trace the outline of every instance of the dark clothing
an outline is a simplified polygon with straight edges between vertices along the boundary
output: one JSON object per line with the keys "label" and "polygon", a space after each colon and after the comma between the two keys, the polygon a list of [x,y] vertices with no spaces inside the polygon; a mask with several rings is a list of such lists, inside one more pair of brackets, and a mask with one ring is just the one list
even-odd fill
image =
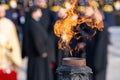
{"label": "dark clothing", "polygon": [[108,29],[110,26],[114,26],[115,24],[115,18],[113,12],[105,12],[104,15],[105,17],[104,22],[104,26],[105,26],[103,31],[101,32],[97,32],[96,36],[89,42],[88,41],[87,48],[87,65],[92,68],[93,72],[93,75],[94,79],[92,80],[104,80],[106,79],[106,75],[107,61],[107,56],[108,50],[107,52],[107,47],[109,43],[109,34]]}
{"label": "dark clothing", "polygon": [[95,75],[94,76],[93,80],[105,80],[106,78],[106,69],[104,69],[98,72],[94,72]]}
{"label": "dark clothing", "polygon": [[25,43],[27,43],[25,39],[28,38],[24,35],[26,35],[26,30],[27,32],[26,27],[28,26],[30,18],[29,15],[30,17],[29,13],[26,13],[25,17],[25,21],[26,21],[23,27],[22,26],[23,35],[22,48],[22,58],[27,57],[27,53],[26,48],[27,44]]}
{"label": "dark clothing", "polygon": [[56,55],[59,53],[55,52],[56,45],[55,44],[55,40],[54,29],[53,31],[54,24],[56,20],[56,13],[51,11],[50,11],[49,7],[45,8],[41,8],[42,10],[43,15],[42,16],[40,20],[40,22],[42,26],[45,30],[48,35],[49,39],[48,42],[47,51],[49,59],[49,60],[51,63],[51,68],[53,72],[55,78],[56,72],[56,67],[55,69],[56,65],[55,63],[56,61]]}
{"label": "dark clothing", "polygon": [[97,35],[91,40],[93,41],[90,41],[87,45],[87,65],[92,68],[93,72],[93,75],[94,79],[92,80],[105,80],[105,76],[107,64],[107,55],[108,51],[107,53],[107,48],[109,41],[109,37],[108,39],[109,35],[108,37],[109,34],[106,27],[105,27],[103,32],[97,32]]}
{"label": "dark clothing", "polygon": [[50,8],[41,8],[42,10],[43,15],[42,16],[40,20],[40,22],[42,26],[45,30],[48,35],[49,38],[47,47],[47,51],[50,55],[49,56],[51,62],[55,62],[55,37],[53,29],[54,23],[55,22],[54,18],[55,14],[54,16],[53,13],[48,9]]}
{"label": "dark clothing", "polygon": [[27,45],[25,46],[26,50],[25,48],[28,58],[28,67],[27,76],[27,80],[49,80],[53,77],[49,76],[52,74],[50,74],[49,63],[47,58],[42,58],[41,54],[48,51],[46,51],[47,43],[47,37],[48,39],[46,31],[43,29],[39,22],[36,21],[32,19],[31,19],[27,22],[29,23],[25,28],[25,32],[26,30],[24,37],[26,38],[24,39],[25,41],[24,45]]}
{"label": "dark clothing", "polygon": [[50,19],[50,12],[48,8],[44,8],[46,9],[42,8],[42,12],[43,14],[40,20],[40,22],[43,28],[45,28],[46,32],[47,30],[47,33],[50,25],[51,20]]}
{"label": "dark clothing", "polygon": [[116,25],[116,21],[114,12],[104,12],[105,19],[104,20],[106,26],[107,24],[106,28],[107,27],[115,26]]}
{"label": "dark clothing", "polygon": [[50,71],[50,69],[46,67],[48,67],[48,63],[47,59],[42,58],[38,57],[32,57],[34,58],[29,58],[28,63],[28,67],[27,76],[27,80],[53,80],[51,76],[52,74],[48,71]]}
{"label": "dark clothing", "polygon": [[109,43],[109,34],[107,30],[109,29],[105,28],[104,27],[104,31],[99,33],[97,46],[96,47],[95,56],[94,60],[95,58],[94,63],[94,64],[96,71],[100,71],[106,69],[107,63],[107,56],[108,50],[107,52],[107,47]]}
{"label": "dark clothing", "polygon": [[[28,37],[26,39],[26,43],[28,43],[27,46],[28,44],[27,48],[28,48],[27,52],[28,54],[29,52],[28,57],[39,56],[41,57],[41,54],[45,52],[46,52],[47,40],[47,34],[40,24],[40,23],[32,19],[29,21],[29,25],[27,26],[26,27],[26,35],[24,36]],[[32,54],[35,53],[37,54]]]}

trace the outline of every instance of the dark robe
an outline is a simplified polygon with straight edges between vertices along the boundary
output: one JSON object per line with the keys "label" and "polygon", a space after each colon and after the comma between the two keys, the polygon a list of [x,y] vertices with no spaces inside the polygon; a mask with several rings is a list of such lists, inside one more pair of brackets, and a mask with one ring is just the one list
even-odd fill
{"label": "dark robe", "polygon": [[40,23],[32,19],[29,19],[28,23],[30,23],[26,26],[25,31],[26,31],[24,36],[25,38],[25,43],[26,47],[25,45],[27,55],[28,57],[28,65],[27,76],[27,80],[50,80],[50,79],[52,80],[52,75],[51,77],[50,69],[49,65],[48,58],[42,58],[42,53],[47,52],[46,50],[47,44],[47,38],[48,38],[47,34],[40,24]]}
{"label": "dark robe", "polygon": [[53,16],[54,18],[53,13],[48,9],[50,8],[41,8],[43,14],[40,20],[40,22],[42,26],[45,30],[48,35],[49,39],[48,42],[47,51],[50,55],[49,54],[49,58],[51,62],[55,62],[55,41],[54,36],[55,38],[53,30],[54,22],[55,22]]}
{"label": "dark robe", "polygon": [[108,51],[107,53],[107,48],[109,41],[109,37],[108,39],[109,35],[109,34],[107,30],[107,27],[105,27],[103,32],[97,32],[97,35],[93,38],[92,42],[91,40],[87,46],[87,65],[92,68],[93,72],[93,80],[105,80],[106,76],[106,72],[107,62],[107,55]]}
{"label": "dark robe", "polygon": [[107,47],[109,43],[109,36],[108,27],[113,26],[115,25],[115,21],[114,14],[112,13],[104,13],[105,18],[104,21],[104,26],[105,26],[103,31],[101,32],[97,32],[97,33],[94,38],[90,41],[88,42],[87,47],[87,65],[92,68],[93,72],[93,80],[106,80],[106,76],[107,60],[107,56],[108,50],[107,52]]}
{"label": "dark robe", "polygon": [[29,13],[28,12],[24,13],[26,14],[25,17],[25,21],[26,21],[24,25],[24,27],[22,27],[23,35],[22,48],[22,58],[27,57],[27,53],[26,48],[27,44],[26,46],[26,39],[25,41],[26,37],[25,34],[26,36],[26,27],[28,26],[30,17],[29,18]]}

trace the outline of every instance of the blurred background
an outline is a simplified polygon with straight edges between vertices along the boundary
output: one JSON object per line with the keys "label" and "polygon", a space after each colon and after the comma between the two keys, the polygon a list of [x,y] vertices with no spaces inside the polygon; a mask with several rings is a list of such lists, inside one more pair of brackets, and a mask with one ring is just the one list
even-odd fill
{"label": "blurred background", "polygon": [[[94,38],[94,39],[89,42],[88,43],[87,48],[88,46],[87,53],[87,60],[88,66],[92,68],[94,73],[94,80],[120,80],[120,75],[119,77],[120,71],[120,29],[120,0],[93,0],[91,4],[99,8],[102,13],[103,13],[104,19],[105,30],[102,32],[98,32],[98,33]],[[6,9],[6,17],[10,19],[14,23],[16,27],[17,33],[21,47],[22,54],[23,60],[22,68],[20,70],[19,68],[18,80],[26,80],[27,64],[27,57],[24,51],[23,47],[24,41],[23,43],[24,37],[24,28],[28,19],[29,8],[34,5],[34,0],[0,0],[0,4]],[[50,56],[51,63],[50,64],[53,75],[55,80],[56,80],[56,71],[55,73],[56,67],[60,65],[60,61],[59,56],[61,56],[61,54],[59,54],[59,51],[57,45],[58,38],[54,35],[53,28],[55,21],[58,19],[57,12],[59,9],[58,5],[60,4],[60,1],[54,0],[45,0],[46,4],[46,6],[42,7],[46,10],[43,13],[43,24],[47,24],[46,27],[46,31],[49,35],[51,40],[50,41],[52,47],[50,50],[51,54],[47,56]],[[84,6],[84,0],[79,0],[81,1],[78,7],[78,10],[83,11],[84,11],[85,4]],[[97,79],[101,77],[105,78],[103,79]],[[93,46],[96,45],[98,46]]]}

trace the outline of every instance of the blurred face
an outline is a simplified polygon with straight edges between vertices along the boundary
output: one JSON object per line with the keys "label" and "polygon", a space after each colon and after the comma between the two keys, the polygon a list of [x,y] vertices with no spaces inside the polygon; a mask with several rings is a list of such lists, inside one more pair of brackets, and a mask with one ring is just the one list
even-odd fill
{"label": "blurred face", "polygon": [[66,9],[62,8],[60,8],[60,10],[58,12],[58,17],[62,18],[66,18],[67,14],[67,13]]}
{"label": "blurred face", "polygon": [[5,10],[1,5],[0,7],[0,18],[6,17],[5,16],[6,13]]}
{"label": "blurred face", "polygon": [[40,9],[39,9],[32,14],[34,15],[32,15],[35,20],[39,20],[42,16],[42,13]]}
{"label": "blurred face", "polygon": [[42,14],[41,10],[39,8],[36,12],[37,17],[40,18],[41,18]]}
{"label": "blurred face", "polygon": [[46,0],[35,0],[35,4],[39,6],[40,7],[44,7],[48,4],[46,4]]}

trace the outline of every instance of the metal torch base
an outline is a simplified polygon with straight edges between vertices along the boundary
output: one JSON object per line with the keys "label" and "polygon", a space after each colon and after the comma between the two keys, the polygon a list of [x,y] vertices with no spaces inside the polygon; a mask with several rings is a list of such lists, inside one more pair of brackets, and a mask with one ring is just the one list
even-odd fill
{"label": "metal torch base", "polygon": [[62,65],[63,66],[58,67],[57,70],[58,76],[58,80],[92,80],[92,70],[88,67],[86,65],[86,60],[85,59],[75,58],[63,58]]}

